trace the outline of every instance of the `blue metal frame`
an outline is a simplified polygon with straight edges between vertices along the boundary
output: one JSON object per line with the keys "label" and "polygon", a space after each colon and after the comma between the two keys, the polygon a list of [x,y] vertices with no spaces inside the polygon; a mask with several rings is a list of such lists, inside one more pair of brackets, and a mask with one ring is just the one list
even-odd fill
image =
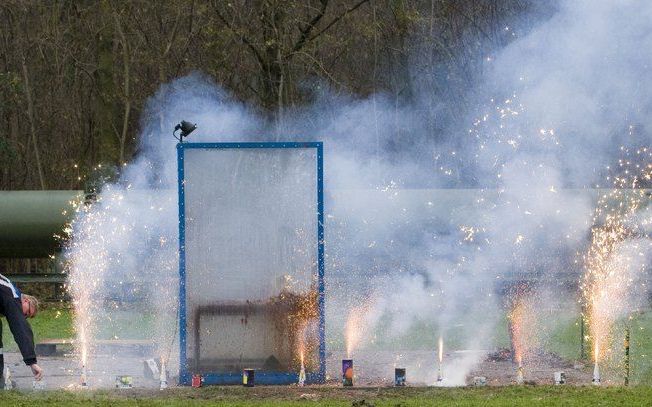
{"label": "blue metal frame", "polygon": [[[191,374],[187,369],[186,306],[185,230],[184,155],[184,149],[206,149],[210,148],[219,149],[274,148],[315,148],[317,152],[317,208],[318,226],[317,231],[318,253],[318,297],[319,319],[319,372],[307,373],[306,382],[311,383],[324,383],[326,375],[325,320],[324,255],[323,153],[323,142],[237,142],[235,143],[177,143],[178,171],[179,227],[179,308],[180,362],[179,383],[183,385],[191,385]],[[256,384],[289,384],[298,382],[298,373],[276,372],[257,372],[255,378]],[[204,384],[241,384],[242,378],[241,373],[216,373],[203,375]]]}

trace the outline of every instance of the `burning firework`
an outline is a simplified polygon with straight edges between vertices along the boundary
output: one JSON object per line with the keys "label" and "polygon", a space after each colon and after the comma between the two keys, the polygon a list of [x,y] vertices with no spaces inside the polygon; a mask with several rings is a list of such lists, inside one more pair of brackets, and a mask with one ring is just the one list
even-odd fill
{"label": "burning firework", "polygon": [[162,390],[167,389],[168,387],[167,377],[166,364],[165,358],[162,357],[161,360],[160,372],[159,381],[160,386],[159,389]]}
{"label": "burning firework", "polygon": [[305,360],[305,344],[306,340],[305,336],[306,332],[306,324],[301,328],[298,336],[299,348],[300,366],[298,378],[298,386],[304,386],[306,381]]}
{"label": "burning firework", "polygon": [[302,349],[300,352],[300,363],[301,363],[298,380],[298,385],[301,386],[305,386],[306,376],[304,361],[304,353]]}
{"label": "burning firework", "polygon": [[437,383],[440,384],[443,382],[442,370],[443,354],[443,337],[439,335],[438,346],[438,366]]}
{"label": "burning firework", "polygon": [[[93,299],[101,282],[96,275],[102,275],[107,266],[107,254],[99,240],[95,240],[83,248],[76,242],[70,242],[68,248],[68,261],[70,283],[68,286],[72,296],[75,310],[74,317],[77,337],[75,343],[75,347],[80,360],[81,371],[80,384],[83,388],[87,386],[87,372],[94,328],[93,311],[97,303]],[[81,205],[74,205],[79,218],[84,218],[85,220],[67,227],[65,231],[70,239],[74,231],[77,236],[88,236],[96,234],[98,231],[95,225],[103,225],[104,221],[101,216],[90,211],[90,206]]]}
{"label": "burning firework", "polygon": [[295,336],[296,344],[296,351],[298,355],[298,386],[304,386],[307,379],[306,368],[306,364],[310,368],[315,369],[317,362],[317,342],[314,337],[315,333],[313,324],[311,324],[310,318],[314,318],[316,317],[311,310],[315,307],[311,307],[298,314],[301,321],[298,326],[298,330]]}
{"label": "burning firework", "polygon": [[[619,165],[622,175],[613,178],[614,189],[600,197],[594,215],[590,247],[584,257],[585,271],[581,284],[583,299],[588,312],[590,336],[593,342],[593,356],[594,366],[593,383],[599,385],[601,380],[599,364],[608,352],[611,340],[613,326],[617,319],[630,312],[635,280],[645,270],[644,253],[644,246],[649,244],[648,235],[643,226],[650,224],[650,218],[646,219],[641,212],[650,199],[641,187],[641,183],[652,179],[652,164],[642,166],[633,160],[621,160]],[[650,156],[645,148],[635,153],[649,162]]]}
{"label": "burning firework", "polygon": [[345,326],[345,341],[347,358],[342,361],[343,386],[353,386],[353,360],[351,359],[353,352],[359,345],[368,323],[367,316],[371,306],[367,303],[360,306],[351,308]]}
{"label": "burning firework", "polygon": [[[162,222],[164,211],[174,199],[173,194],[168,192],[154,193],[135,191],[128,186],[106,184],[95,200],[75,205],[75,218],[65,229],[65,255],[69,281],[68,287],[74,304],[75,347],[84,382],[93,368],[99,326],[118,331],[120,327],[114,324],[113,314],[124,311],[121,303],[105,301],[119,294],[119,298],[130,298],[141,302],[144,311],[154,311],[157,315],[155,328],[148,332],[157,346],[160,355],[169,355],[175,334],[177,296],[175,271],[177,267],[176,239],[170,239],[176,230],[174,222]],[[143,268],[134,269],[132,261],[137,257],[144,262]],[[152,278],[155,272],[163,278]],[[166,364],[171,361],[166,356]]]}
{"label": "burning firework", "polygon": [[599,367],[598,361],[599,349],[598,341],[596,339],[595,343],[594,356],[594,367],[592,383],[595,385],[600,385],[601,381]]}
{"label": "burning firework", "polygon": [[368,305],[363,305],[358,307],[354,307],[350,310],[345,327],[345,337],[347,358],[350,359],[355,348],[357,348],[362,338],[362,335],[365,330],[366,325],[365,316],[369,309]]}
{"label": "burning firework", "polygon": [[517,363],[517,371],[516,382],[521,385],[524,381],[524,358],[531,354],[537,343],[536,331],[537,325],[534,309],[531,299],[530,291],[527,286],[518,286],[512,296],[512,309],[508,316],[514,361]]}
{"label": "burning firework", "polygon": [[342,386],[349,387],[353,386],[353,360],[349,359],[343,359],[342,362]]}
{"label": "burning firework", "polygon": [[89,346],[86,332],[87,330],[85,325],[82,325],[78,332],[78,341],[77,345],[80,358],[81,367],[80,384],[81,387],[88,387],[87,378],[88,349]]}
{"label": "burning firework", "polygon": [[519,384],[519,385],[524,383],[524,375],[523,366],[521,365],[519,365],[517,369],[516,383]]}
{"label": "burning firework", "polygon": [[80,386],[85,388],[86,387],[88,386],[87,379],[87,373],[86,366],[84,362],[82,362],[82,371],[80,377]]}

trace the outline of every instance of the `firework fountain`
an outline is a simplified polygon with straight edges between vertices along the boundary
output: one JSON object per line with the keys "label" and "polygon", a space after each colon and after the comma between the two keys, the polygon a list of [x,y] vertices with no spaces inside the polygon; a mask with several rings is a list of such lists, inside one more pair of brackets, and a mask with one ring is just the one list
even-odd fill
{"label": "firework fountain", "polygon": [[509,316],[510,321],[513,352],[514,358],[517,364],[516,384],[523,384],[524,380],[523,363],[524,342],[523,340],[523,311],[524,313],[522,298],[516,298],[514,307]]}
{"label": "firework fountain", "polygon": [[[77,336],[75,346],[79,356],[80,370],[80,387],[88,387],[88,369],[89,357],[93,343],[95,325],[93,316],[98,312],[98,303],[94,299],[101,283],[99,276],[104,273],[108,259],[108,253],[102,246],[102,242],[94,238],[97,231],[96,227],[102,227],[108,220],[102,214],[91,211],[89,205],[75,205],[78,215],[83,215],[85,220],[83,223],[74,223],[65,231],[70,235],[74,234],[77,239],[84,239],[84,251],[80,250],[77,255],[72,254],[73,260],[71,264],[69,287],[71,291],[75,312],[74,316]],[[93,270],[94,274],[88,274]]]}
{"label": "firework fountain", "polygon": [[438,344],[438,365],[437,380],[437,384],[440,385],[443,383],[442,367],[443,359],[443,337],[439,335]]}
{"label": "firework fountain", "polygon": [[363,333],[363,321],[367,307],[363,306],[358,307],[354,307],[350,310],[345,327],[345,340],[346,354],[348,359],[352,358],[353,351],[359,346]]}
{"label": "firework fountain", "polygon": [[599,385],[601,384],[601,380],[598,359],[599,361],[599,340],[595,340],[593,356],[594,354],[594,367],[593,372],[592,383],[595,385]]}
{"label": "firework fountain", "polygon": [[512,294],[511,302],[511,310],[508,316],[512,346],[513,357],[516,364],[516,384],[524,384],[524,358],[532,354],[533,348],[537,346],[537,323],[533,303],[533,296],[530,290],[527,286],[519,285]]}
{"label": "firework fountain", "polygon": [[345,336],[346,358],[342,360],[342,364],[343,386],[353,386],[353,362],[352,355],[354,350],[359,344],[362,338],[363,330],[363,320],[366,307],[363,306],[351,308],[345,326]]}
{"label": "firework fountain", "polygon": [[305,384],[306,379],[306,375],[304,359],[304,353],[303,349],[301,349],[300,354],[300,369],[298,379],[298,385],[300,386],[304,386]]}
{"label": "firework fountain", "polygon": [[[76,339],[74,343],[79,360],[81,387],[95,383],[94,372],[107,371],[107,362],[98,363],[96,350],[98,339],[131,339],[122,335],[127,327],[120,325],[120,315],[135,315],[132,307],[137,306],[145,313],[155,313],[157,317],[151,330],[145,329],[140,334],[153,341],[161,367],[160,387],[168,386],[164,373],[170,359],[170,353],[176,330],[174,325],[175,299],[174,280],[169,280],[176,265],[176,253],[171,250],[175,240],[169,237],[174,235],[167,226],[174,227],[174,222],[161,223],[159,217],[169,205],[164,193],[143,193],[132,190],[130,186],[108,185],[95,201],[77,206],[77,216],[66,232],[74,236],[69,242],[66,253],[69,271],[69,285],[75,311],[74,316]],[[146,257],[143,273],[133,273],[134,261],[131,250]],[[157,280],[150,272],[157,269],[162,272]],[[144,236],[146,241],[137,241]]]}
{"label": "firework fountain", "polygon": [[610,177],[614,188],[600,197],[593,219],[594,226],[591,230],[591,244],[584,258],[585,272],[581,282],[582,297],[588,312],[590,337],[593,343],[593,383],[597,385],[601,384],[600,363],[608,356],[610,344],[613,340],[613,328],[618,319],[623,317],[632,311],[638,298],[637,290],[643,286],[636,284],[646,268],[645,256],[650,247],[650,241],[646,226],[650,224],[650,217],[645,208],[651,199],[641,187],[642,183],[648,183],[652,178],[652,164],[647,164],[652,157],[645,147],[637,150],[626,159],[620,160],[617,169],[617,175]]}
{"label": "firework fountain", "polygon": [[304,323],[299,329],[297,336],[298,338],[299,367],[298,381],[297,385],[301,387],[305,385],[306,379],[305,360],[306,342],[307,340],[306,335],[308,326]]}
{"label": "firework fountain", "polygon": [[167,376],[166,366],[166,362],[164,358],[161,358],[160,374],[159,379],[159,386],[160,390],[164,390],[168,387]]}

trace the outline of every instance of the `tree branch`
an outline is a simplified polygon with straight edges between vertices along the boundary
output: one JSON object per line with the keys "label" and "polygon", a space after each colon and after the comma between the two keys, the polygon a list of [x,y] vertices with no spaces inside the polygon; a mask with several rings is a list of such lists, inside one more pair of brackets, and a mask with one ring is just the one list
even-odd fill
{"label": "tree branch", "polygon": [[163,54],[163,58],[167,57],[167,56],[171,49],[177,34],[179,26],[181,19],[181,9],[179,9],[179,10],[176,17],[173,28],[171,33],[166,47]]}
{"label": "tree branch", "polygon": [[125,145],[128,132],[129,119],[131,111],[130,86],[131,73],[130,72],[130,47],[120,21],[117,11],[114,11],[114,17],[116,29],[118,33],[122,47],[123,57],[123,75],[124,109],[122,131],[118,136],[119,142],[119,165],[124,164]]}
{"label": "tree branch", "polygon": [[220,21],[247,46],[252,52],[262,67],[266,67],[267,63],[258,50],[248,38],[242,33],[237,31],[220,12],[216,3],[214,9],[217,16]]}
{"label": "tree branch", "polygon": [[464,18],[470,22],[477,30],[489,40],[492,40],[491,36],[480,27],[476,20],[467,15],[467,14],[456,5],[454,1],[448,4]]}
{"label": "tree branch", "polygon": [[328,0],[320,0],[321,6],[319,11],[304,28],[300,28],[301,33],[300,37],[294,45],[290,54],[294,53],[300,50],[305,44],[309,37],[311,32],[324,15],[328,4]]}
{"label": "tree branch", "polygon": [[[335,18],[321,30],[311,37],[305,39],[301,45],[302,47],[307,43],[312,41],[320,36],[343,18],[356,10],[361,6],[370,0],[361,0],[350,8],[346,10]],[[289,54],[295,53],[294,51]]]}

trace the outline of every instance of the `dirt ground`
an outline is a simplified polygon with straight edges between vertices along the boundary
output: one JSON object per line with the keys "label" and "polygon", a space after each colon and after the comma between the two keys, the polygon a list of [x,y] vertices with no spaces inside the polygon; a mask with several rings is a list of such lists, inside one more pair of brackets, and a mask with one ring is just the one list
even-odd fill
{"label": "dirt ground", "polygon": [[[395,367],[405,368],[407,372],[407,386],[441,386],[450,387],[471,385],[475,376],[485,377],[488,386],[502,386],[514,384],[516,379],[516,368],[505,352],[471,351],[457,351],[444,354],[441,370],[443,381],[437,382],[438,364],[435,352],[422,351],[391,352],[387,351],[360,351],[353,355],[354,365],[354,385],[364,392],[363,387],[384,387],[393,385]],[[122,351],[106,354],[97,358],[88,372],[89,387],[93,389],[115,388],[115,376],[124,375],[132,376],[135,389],[158,389],[158,381],[144,378],[143,360],[149,356],[131,352]],[[524,366],[524,377],[527,384],[553,384],[554,372],[561,371],[565,373],[568,385],[586,385],[591,383],[592,373],[591,367],[565,360],[550,354],[542,354],[531,358]],[[45,388],[50,390],[57,389],[71,389],[79,387],[80,373],[78,362],[70,355],[49,357],[39,357],[39,363],[45,370]],[[16,353],[5,353],[5,362],[9,367],[18,389],[31,391],[33,382],[29,370],[22,362],[20,355]],[[344,352],[333,351],[328,353],[327,364],[327,384],[310,388],[340,389],[341,360],[345,358]],[[170,377],[169,384],[174,387],[175,377]]]}
{"label": "dirt ground", "polygon": [[[530,357],[530,360],[524,361],[524,379],[526,384],[545,385],[554,385],[554,372],[565,372],[566,385],[584,385],[591,384],[592,378],[592,367],[580,362],[565,360],[553,354],[541,354]],[[475,376],[483,376],[487,378],[487,385],[494,386],[501,386],[515,384],[516,380],[516,366],[510,359],[504,358],[489,357],[484,359],[482,363],[472,370],[469,376],[470,379]]]}

